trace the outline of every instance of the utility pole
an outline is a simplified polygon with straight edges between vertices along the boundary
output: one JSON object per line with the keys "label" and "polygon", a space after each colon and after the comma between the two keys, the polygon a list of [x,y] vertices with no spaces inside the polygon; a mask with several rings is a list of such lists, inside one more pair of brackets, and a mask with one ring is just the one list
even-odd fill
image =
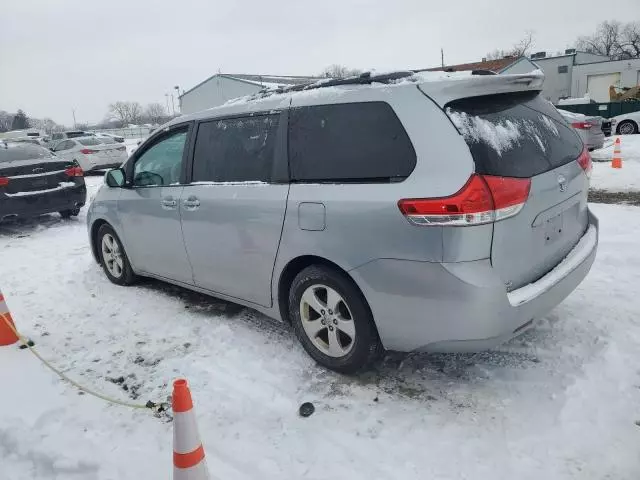
{"label": "utility pole", "polygon": [[174,86],[174,88],[176,91],[176,96],[178,100],[179,111],[181,112],[181,105],[180,94],[180,90],[178,85]]}
{"label": "utility pole", "polygon": [[444,60],[444,55],[443,48],[441,48],[441,65],[444,70],[445,65]]}
{"label": "utility pole", "polygon": [[171,103],[173,115],[175,116],[175,109],[174,102],[174,98],[173,94],[170,95],[171,99]]}
{"label": "utility pole", "polygon": [[169,105],[169,94],[165,94],[166,101],[167,115],[169,115],[171,111]]}
{"label": "utility pole", "polygon": [[72,108],[73,122],[73,126],[74,130],[76,128],[76,124],[75,109]]}

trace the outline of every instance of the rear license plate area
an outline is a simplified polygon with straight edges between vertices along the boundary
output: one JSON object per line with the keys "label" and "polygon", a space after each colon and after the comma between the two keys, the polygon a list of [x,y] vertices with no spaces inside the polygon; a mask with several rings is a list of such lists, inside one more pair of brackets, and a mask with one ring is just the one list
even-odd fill
{"label": "rear license plate area", "polygon": [[544,227],[545,237],[545,244],[550,244],[556,242],[562,235],[563,228],[564,224],[564,212],[546,220]]}
{"label": "rear license plate area", "polygon": [[46,177],[39,177],[41,178],[36,178],[31,181],[31,186],[35,188],[42,188],[47,186],[48,185],[48,181]]}

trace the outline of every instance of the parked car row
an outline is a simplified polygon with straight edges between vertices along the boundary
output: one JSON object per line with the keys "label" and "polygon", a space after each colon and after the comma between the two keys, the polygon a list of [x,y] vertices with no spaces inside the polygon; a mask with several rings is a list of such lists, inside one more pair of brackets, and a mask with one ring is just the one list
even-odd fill
{"label": "parked car row", "polygon": [[605,129],[611,133],[611,122],[605,127],[603,117],[597,116],[587,116],[561,109],[557,109],[564,118],[574,129],[578,134],[589,151],[601,148],[604,144],[605,136]]}
{"label": "parked car row", "polygon": [[126,147],[110,137],[80,136],[58,141],[51,149],[58,157],[71,161],[77,162],[82,168],[86,172],[110,168],[119,167],[127,158]]}
{"label": "parked car row", "polygon": [[86,188],[82,169],[77,162],[57,156],[43,146],[25,142],[0,141],[0,221],[55,212],[59,212],[62,217],[66,218],[77,215],[86,201]]}
{"label": "parked car row", "polygon": [[[240,303],[291,323],[303,347],[319,364],[344,373],[366,368],[384,349],[404,351],[475,351],[489,348],[523,332],[571,293],[587,275],[596,255],[599,223],[586,204],[592,161],[583,141],[554,107],[540,97],[543,77],[537,74],[487,76],[449,81],[429,81],[418,75],[402,72],[331,81],[269,94],[174,119],[142,143],[121,168],[109,171],[86,216],[92,250],[110,282],[131,285],[138,275],[149,276]],[[504,122],[514,127],[505,134]]]}

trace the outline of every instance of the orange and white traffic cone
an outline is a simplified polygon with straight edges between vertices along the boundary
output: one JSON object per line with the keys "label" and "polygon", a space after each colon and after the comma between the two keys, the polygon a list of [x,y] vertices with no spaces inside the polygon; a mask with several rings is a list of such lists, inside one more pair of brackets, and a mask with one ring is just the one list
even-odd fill
{"label": "orange and white traffic cone", "polygon": [[611,165],[612,168],[620,169],[622,168],[622,164],[621,145],[620,137],[617,137],[614,144],[614,152]]}
{"label": "orange and white traffic cone", "polygon": [[210,478],[206,464],[204,450],[198,432],[190,390],[185,379],[178,379],[173,383],[172,408],[174,413],[173,426],[173,459],[174,467],[173,480],[206,480]]}
{"label": "orange and white traffic cone", "polygon": [[19,339],[17,335],[16,336],[15,326],[9,310],[3,296],[0,290],[0,346],[5,346],[15,344]]}

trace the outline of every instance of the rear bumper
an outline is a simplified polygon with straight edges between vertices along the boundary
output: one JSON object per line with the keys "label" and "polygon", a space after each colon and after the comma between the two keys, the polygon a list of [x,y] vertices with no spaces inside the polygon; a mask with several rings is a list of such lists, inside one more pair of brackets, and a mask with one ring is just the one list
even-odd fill
{"label": "rear bumper", "polygon": [[20,196],[8,197],[0,193],[0,221],[18,217],[28,217],[82,207],[86,201],[86,187],[84,181],[74,187],[65,188],[57,191],[30,195]]}
{"label": "rear bumper", "polygon": [[565,299],[581,282],[589,271],[596,255],[598,239],[598,219],[590,213],[590,226],[581,240],[563,262],[535,283],[509,293],[492,268],[489,260],[455,263],[436,263],[383,259],[371,262],[350,272],[369,302],[383,345],[389,350],[408,351],[456,352],[479,351],[494,347],[523,332]]}

